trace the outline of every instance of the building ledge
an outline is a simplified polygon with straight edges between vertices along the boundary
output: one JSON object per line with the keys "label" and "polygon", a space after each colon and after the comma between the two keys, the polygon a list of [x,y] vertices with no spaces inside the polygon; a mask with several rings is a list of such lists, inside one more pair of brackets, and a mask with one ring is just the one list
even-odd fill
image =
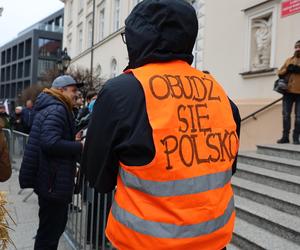
{"label": "building ledge", "polygon": [[270,68],[266,69],[253,71],[250,71],[239,73],[242,77],[246,79],[247,78],[252,78],[256,77],[267,76],[276,75],[276,72],[277,68]]}
{"label": "building ledge", "polygon": [[279,2],[281,1],[279,0],[267,0],[263,1],[259,3],[249,7],[241,10],[243,12],[247,12],[251,10],[261,6],[267,4],[271,2],[276,2],[274,3]]}

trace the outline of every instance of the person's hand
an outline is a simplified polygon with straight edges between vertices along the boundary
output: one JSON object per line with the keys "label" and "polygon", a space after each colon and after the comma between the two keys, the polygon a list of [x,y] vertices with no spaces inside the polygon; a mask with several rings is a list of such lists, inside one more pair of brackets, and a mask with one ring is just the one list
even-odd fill
{"label": "person's hand", "polygon": [[83,132],[83,130],[81,130],[76,134],[75,139],[77,141],[81,141]]}

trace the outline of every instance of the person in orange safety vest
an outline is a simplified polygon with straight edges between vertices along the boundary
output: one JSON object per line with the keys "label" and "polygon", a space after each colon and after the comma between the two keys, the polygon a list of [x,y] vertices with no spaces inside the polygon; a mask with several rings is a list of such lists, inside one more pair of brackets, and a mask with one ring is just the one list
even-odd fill
{"label": "person in orange safety vest", "polygon": [[144,0],[135,7],[125,21],[125,31],[122,35],[122,40],[126,43],[129,57],[129,64],[122,74],[108,81],[100,92],[95,104],[91,121],[88,129],[82,163],[83,171],[91,185],[101,194],[117,189],[107,222],[106,235],[115,248],[122,250],[168,250],[195,249],[218,250],[224,249],[231,240],[235,220],[234,199],[231,183],[231,175],[235,172],[239,141],[240,116],[236,105],[229,99],[221,86],[211,74],[196,69],[191,66],[193,59],[192,53],[198,30],[198,20],[194,8],[184,0]]}

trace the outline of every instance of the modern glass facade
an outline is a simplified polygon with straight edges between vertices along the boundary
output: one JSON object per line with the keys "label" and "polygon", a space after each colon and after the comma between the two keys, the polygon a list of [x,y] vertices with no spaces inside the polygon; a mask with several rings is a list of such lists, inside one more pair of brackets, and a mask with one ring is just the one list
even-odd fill
{"label": "modern glass facade", "polygon": [[18,37],[0,48],[0,100],[8,99],[12,102],[14,102],[24,89],[30,86],[30,85],[40,83],[40,78],[46,71],[55,67],[58,55],[58,51],[62,49],[63,13],[63,8],[55,13],[38,23],[19,33]]}

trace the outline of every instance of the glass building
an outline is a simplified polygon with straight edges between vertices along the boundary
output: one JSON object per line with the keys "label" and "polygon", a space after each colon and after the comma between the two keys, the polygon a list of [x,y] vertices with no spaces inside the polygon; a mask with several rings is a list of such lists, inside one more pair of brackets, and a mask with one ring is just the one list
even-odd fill
{"label": "glass building", "polygon": [[63,16],[63,9],[61,9],[46,18],[22,31],[18,35],[15,39],[0,47],[0,100],[8,99],[13,104],[22,91],[33,84],[41,83],[43,73],[54,68],[56,63],[59,52],[62,48]]}

